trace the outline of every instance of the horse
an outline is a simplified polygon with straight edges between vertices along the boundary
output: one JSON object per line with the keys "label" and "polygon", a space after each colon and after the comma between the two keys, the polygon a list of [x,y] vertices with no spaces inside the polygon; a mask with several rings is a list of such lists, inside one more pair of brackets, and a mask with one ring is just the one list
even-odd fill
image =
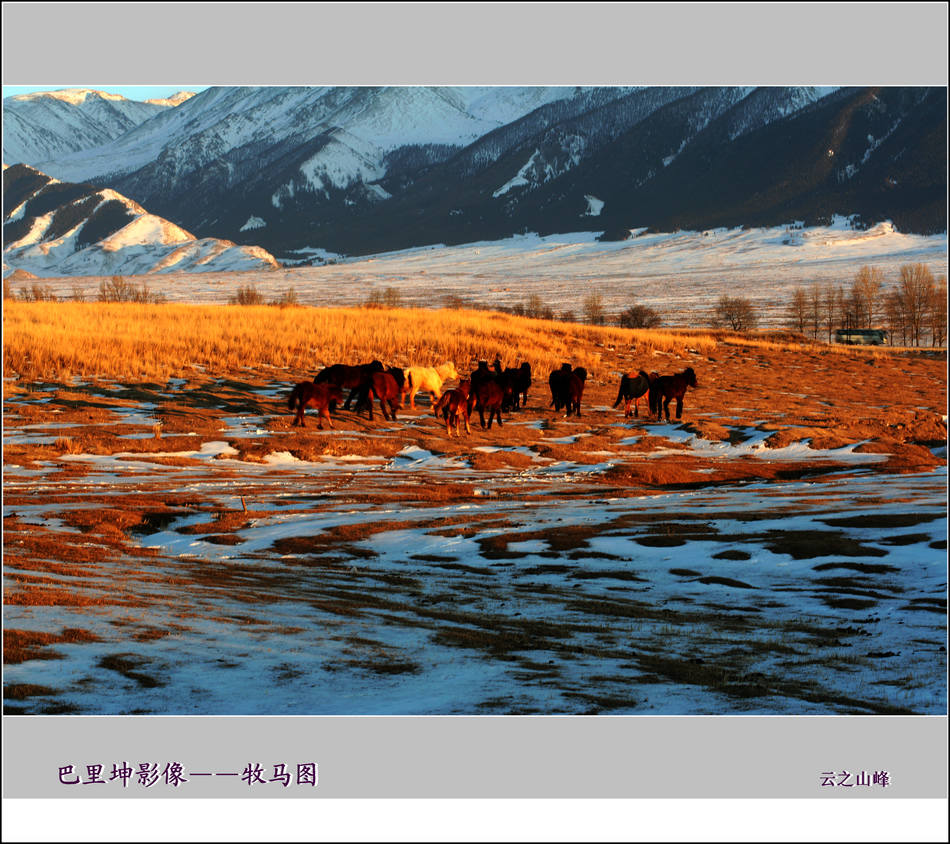
{"label": "horse", "polygon": [[434,413],[437,417],[441,413],[446,423],[447,436],[451,437],[451,427],[453,423],[456,428],[456,434],[460,436],[461,423],[464,422],[467,433],[471,433],[469,422],[468,401],[471,385],[470,381],[464,380],[459,383],[457,388],[446,391],[438,400],[434,407]]}
{"label": "horse", "polygon": [[[373,421],[373,398],[377,399],[385,419],[395,421],[397,408],[402,406],[402,396],[405,377],[402,369],[391,367],[385,372],[373,372],[364,386],[366,392],[361,392],[356,407],[358,411],[362,406],[364,402],[368,403],[369,419]],[[388,402],[390,409],[389,415],[385,407]]]}
{"label": "horse", "polygon": [[[324,383],[334,384],[342,389],[349,389],[350,391],[343,409],[349,410],[351,401],[360,391],[368,377],[375,372],[383,372],[385,367],[378,359],[369,363],[353,366],[342,364],[334,364],[324,369],[313,378],[315,384]],[[331,409],[335,410],[335,402],[331,405]]]}
{"label": "horse", "polygon": [[469,380],[473,389],[482,382],[494,380],[496,374],[488,365],[486,360],[479,360],[476,370],[471,373]]}
{"label": "horse", "polygon": [[657,377],[650,385],[649,392],[650,411],[659,421],[664,412],[667,423],[670,421],[669,404],[672,399],[676,399],[676,420],[680,419],[682,414],[683,398],[688,387],[697,388],[696,375],[691,367],[679,373]]}
{"label": "horse", "polygon": [[331,405],[335,406],[334,402],[342,399],[342,389],[335,385],[326,383],[316,384],[310,381],[299,382],[292,390],[288,402],[288,410],[294,410],[296,405],[296,414],[293,424],[295,426],[305,427],[304,416],[304,411],[307,406],[318,409],[318,428],[322,431],[324,418],[332,429],[333,427],[329,412]]}
{"label": "horse", "polygon": [[651,382],[660,376],[656,373],[648,374],[641,369],[636,376],[629,374],[622,375],[620,382],[617,398],[612,408],[617,408],[621,402],[625,401],[624,412],[625,419],[630,416],[631,402],[634,408],[634,416],[639,417],[638,406],[639,398],[648,394]]}
{"label": "horse", "polygon": [[506,368],[502,376],[497,376],[495,380],[503,380],[503,384],[510,389],[511,393],[510,397],[506,396],[504,410],[518,409],[526,404],[528,390],[531,384],[531,371],[530,364],[525,362],[518,368]]}
{"label": "horse", "polygon": [[443,384],[447,381],[458,380],[460,375],[451,361],[435,367],[409,367],[405,372],[406,378],[403,390],[408,393],[411,408],[415,410],[414,397],[419,390],[429,392],[433,403],[441,396]]}
{"label": "horse", "polygon": [[587,375],[586,369],[582,367],[578,367],[573,370],[567,383],[567,411],[566,415],[570,416],[573,412],[576,416],[580,417],[580,406]]}
{"label": "horse", "polygon": [[560,368],[551,372],[549,378],[549,382],[552,398],[551,405],[557,413],[568,404],[568,386],[572,371],[571,363],[564,363]]}
{"label": "horse", "polygon": [[488,418],[487,429],[491,428],[493,418],[497,419],[499,426],[502,426],[501,410],[505,395],[505,389],[494,380],[484,380],[477,384],[473,383],[467,405],[467,410],[469,417],[474,409],[478,410],[482,429],[486,427],[484,412],[488,410]]}

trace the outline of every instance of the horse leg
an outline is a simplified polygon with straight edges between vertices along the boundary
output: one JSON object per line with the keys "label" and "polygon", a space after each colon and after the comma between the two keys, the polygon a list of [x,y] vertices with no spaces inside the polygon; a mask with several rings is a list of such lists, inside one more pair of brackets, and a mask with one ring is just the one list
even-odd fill
{"label": "horse leg", "polygon": [[672,396],[664,397],[663,404],[663,412],[665,416],[665,420],[668,422],[670,421],[669,406]]}
{"label": "horse leg", "polygon": [[399,400],[398,396],[390,399],[389,401],[391,412],[391,417],[392,421],[396,421],[396,412],[399,405]]}
{"label": "horse leg", "polygon": [[681,419],[683,406],[683,396],[676,396],[676,416],[677,420]]}

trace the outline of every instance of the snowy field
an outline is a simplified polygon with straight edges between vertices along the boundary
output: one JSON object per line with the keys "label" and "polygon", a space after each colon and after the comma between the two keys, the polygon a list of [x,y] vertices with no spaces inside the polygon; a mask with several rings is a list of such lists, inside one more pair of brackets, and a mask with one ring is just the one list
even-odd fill
{"label": "snowy field", "polygon": [[[924,262],[936,277],[947,273],[947,235],[924,236],[901,234],[886,222],[865,231],[854,231],[844,218],[837,218],[832,226],[806,229],[788,227],[649,234],[641,232],[625,242],[599,243],[594,232],[540,237],[530,234],[504,240],[452,247],[434,246],[363,258],[343,259],[316,248],[299,252],[299,260],[337,260],[334,264],[288,268],[266,272],[218,273],[169,273],[136,277],[174,302],[226,303],[239,286],[253,285],[270,301],[292,288],[303,305],[336,306],[362,303],[372,291],[397,290],[402,304],[432,307],[457,299],[480,306],[507,307],[522,304],[535,293],[559,315],[569,310],[581,319],[584,300],[591,292],[601,296],[606,313],[614,315],[637,303],[653,307],[669,326],[704,326],[719,295],[746,296],[756,305],[762,327],[782,327],[794,287],[828,282],[849,288],[858,269],[865,264],[883,269],[887,284],[896,284],[902,264]],[[61,295],[69,297],[76,287],[95,299],[101,278],[42,279]]]}
{"label": "snowy field", "polygon": [[[707,440],[686,425],[629,420],[596,403],[582,421],[553,420],[536,410],[507,421],[504,435],[438,449],[430,444],[439,426],[426,413],[376,425],[367,450],[365,420],[342,416],[334,432],[311,433],[333,453],[305,460],[295,455],[303,434],[276,427],[267,413],[220,412],[216,436],[175,436],[176,447],[161,451],[64,454],[55,460],[4,461],[6,580],[32,590],[66,589],[69,599],[6,600],[4,625],[22,638],[52,632],[57,656],[5,665],[8,712],[199,714],[731,714],[942,713],[946,712],[946,446],[933,448],[936,468],[897,475],[881,467],[889,455],[804,441],[769,449],[765,425],[731,424],[727,440]],[[687,461],[711,481],[639,491],[609,479],[612,470],[670,460]],[[118,443],[148,435],[166,395],[120,410]],[[68,429],[48,420],[4,428],[4,446],[48,442]],[[134,543],[115,545],[93,510],[122,524]],[[712,482],[723,467],[749,466],[745,482]],[[183,384],[175,382],[169,396],[181,403]],[[240,459],[249,442],[261,459]]]}

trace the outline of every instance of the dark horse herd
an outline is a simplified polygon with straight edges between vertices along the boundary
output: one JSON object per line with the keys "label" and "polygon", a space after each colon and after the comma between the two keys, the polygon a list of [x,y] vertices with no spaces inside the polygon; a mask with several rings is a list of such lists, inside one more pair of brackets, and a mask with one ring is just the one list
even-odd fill
{"label": "dark horse herd", "polygon": [[[320,430],[324,420],[333,428],[330,414],[348,391],[343,407],[358,413],[366,408],[370,421],[373,417],[373,401],[377,401],[385,419],[393,421],[406,393],[413,397],[419,388],[431,392],[433,412],[445,422],[447,434],[451,437],[453,425],[459,436],[463,423],[467,432],[471,432],[469,421],[472,414],[478,412],[481,427],[490,429],[494,420],[502,426],[501,413],[524,408],[532,381],[530,365],[526,362],[515,368],[503,368],[499,359],[491,367],[483,359],[468,378],[461,378],[451,363],[434,368],[387,368],[378,360],[358,365],[335,364],[325,368],[310,381],[298,383],[289,396],[288,409],[295,412],[294,425],[303,426],[305,408],[317,409]],[[698,386],[693,368],[669,375],[641,371],[622,376],[614,409],[624,402],[624,417],[629,417],[632,403],[635,416],[639,416],[638,400],[646,395],[652,417],[670,419],[669,404],[675,399],[675,417],[680,420],[686,389]],[[556,412],[579,416],[587,374],[586,368],[565,364],[550,373],[548,380],[552,406]],[[443,377],[458,381],[456,387],[442,391]]]}

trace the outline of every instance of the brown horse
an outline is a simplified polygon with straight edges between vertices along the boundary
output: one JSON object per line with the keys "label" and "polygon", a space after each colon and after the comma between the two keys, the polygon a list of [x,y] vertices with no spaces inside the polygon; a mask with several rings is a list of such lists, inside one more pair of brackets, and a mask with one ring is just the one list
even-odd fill
{"label": "brown horse", "polygon": [[501,385],[494,380],[485,380],[473,385],[468,399],[467,410],[469,417],[474,409],[478,410],[482,429],[486,427],[484,412],[488,410],[488,418],[487,429],[491,428],[493,418],[497,419],[499,426],[502,426],[501,413],[502,404],[505,398],[505,391]]}
{"label": "brown horse", "polygon": [[[385,419],[395,421],[397,408],[402,406],[403,395],[402,390],[405,379],[403,370],[395,367],[391,367],[385,372],[373,372],[365,386],[366,390],[365,394],[361,394],[356,406],[358,409],[364,401],[368,402],[369,420],[373,421],[373,398],[377,399]],[[386,407],[387,402],[391,410],[388,414]]]}
{"label": "brown horse", "polygon": [[434,413],[437,417],[441,413],[446,423],[447,436],[451,437],[451,425],[455,425],[457,435],[460,436],[461,423],[464,422],[467,433],[471,433],[469,422],[468,402],[471,386],[470,380],[462,380],[457,388],[446,391],[439,399],[434,408]]}
{"label": "brown horse", "polygon": [[[314,377],[314,384],[327,383],[337,385],[341,390],[348,389],[350,392],[343,408],[349,410],[352,400],[359,394],[367,379],[375,372],[383,372],[385,367],[378,359],[369,363],[353,366],[342,364],[334,364],[324,369]],[[335,402],[330,408],[335,410]]]}
{"label": "brown horse", "polygon": [[621,402],[625,402],[624,412],[625,419],[631,415],[630,410],[632,402],[634,409],[634,416],[639,417],[638,406],[639,399],[648,393],[652,381],[659,377],[656,372],[648,374],[641,369],[636,376],[632,374],[624,374],[621,378],[617,398],[612,408],[617,408]]}
{"label": "brown horse", "polygon": [[582,367],[578,367],[573,370],[567,382],[567,416],[573,414],[580,417],[580,406],[587,375],[586,369]]}
{"label": "brown horse", "polygon": [[697,388],[697,382],[694,370],[690,367],[679,373],[661,376],[655,379],[651,384],[649,390],[650,413],[660,420],[663,413],[668,423],[670,421],[669,406],[671,400],[676,399],[676,420],[680,419],[682,414],[683,398],[688,387]]}
{"label": "brown horse", "polygon": [[305,407],[312,407],[318,410],[318,428],[322,430],[324,418],[332,429],[333,427],[329,412],[331,403],[342,399],[342,389],[332,384],[315,384],[309,381],[305,381],[297,384],[291,392],[288,402],[288,410],[296,410],[296,414],[293,424],[295,426],[305,427],[304,416]]}

